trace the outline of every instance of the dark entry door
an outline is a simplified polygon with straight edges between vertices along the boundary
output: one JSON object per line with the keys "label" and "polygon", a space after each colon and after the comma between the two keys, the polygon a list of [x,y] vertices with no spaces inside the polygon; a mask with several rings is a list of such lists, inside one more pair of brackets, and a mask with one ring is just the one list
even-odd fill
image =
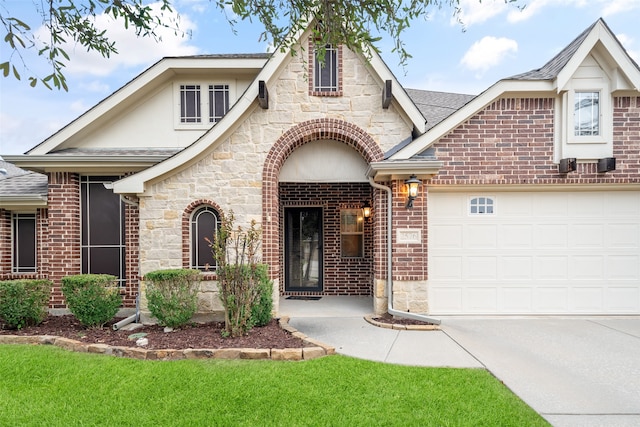
{"label": "dark entry door", "polygon": [[306,207],[302,208],[285,208],[285,291],[322,291],[322,275],[323,267],[322,262],[323,258],[322,249],[322,208],[316,207]]}

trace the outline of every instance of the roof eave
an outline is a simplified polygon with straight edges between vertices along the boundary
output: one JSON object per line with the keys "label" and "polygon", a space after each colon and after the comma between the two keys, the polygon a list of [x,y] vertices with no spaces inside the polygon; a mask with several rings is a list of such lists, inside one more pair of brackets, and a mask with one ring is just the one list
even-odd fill
{"label": "roof eave", "polygon": [[443,166],[444,162],[434,159],[413,159],[415,160],[371,162],[367,171],[367,176],[372,178],[376,181],[387,181],[401,179],[406,179],[413,175],[421,179],[428,179],[437,174]]}
{"label": "roof eave", "polygon": [[47,195],[4,195],[0,197],[0,206],[4,209],[12,211],[25,210],[34,210],[34,209],[47,207]]}
{"label": "roof eave", "polygon": [[7,161],[23,169],[29,170],[41,173],[50,172],[66,172],[70,171],[84,173],[110,173],[137,172],[148,168],[166,159],[167,155],[84,155],[80,156],[76,155],[7,155],[2,157]]}

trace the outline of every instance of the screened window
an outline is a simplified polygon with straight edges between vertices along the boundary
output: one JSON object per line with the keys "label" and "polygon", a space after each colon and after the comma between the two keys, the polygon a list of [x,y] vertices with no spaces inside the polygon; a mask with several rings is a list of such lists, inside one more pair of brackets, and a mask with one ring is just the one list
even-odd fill
{"label": "screened window", "polygon": [[229,110],[229,85],[222,84],[220,85],[209,85],[209,123],[217,123]]}
{"label": "screened window", "polygon": [[596,136],[600,135],[600,92],[575,92],[574,115],[574,136]]}
{"label": "screened window", "polygon": [[489,197],[475,197],[470,199],[470,214],[475,215],[479,215],[494,214],[495,210],[495,204],[493,198]]}
{"label": "screened window", "polygon": [[118,177],[102,177],[82,176],[81,181],[81,273],[86,274],[109,274],[117,277],[120,285],[124,285],[125,275],[125,207],[119,196],[104,186],[118,179]]}
{"label": "screened window", "polygon": [[216,264],[211,249],[207,240],[212,240],[217,233],[220,222],[219,212],[208,206],[204,206],[196,210],[191,217],[191,268],[205,271],[215,269]]}
{"label": "screened window", "polygon": [[12,224],[13,230],[12,237],[13,241],[12,264],[12,273],[31,273],[36,272],[36,250],[37,246],[36,233],[36,214],[26,214],[14,213],[12,216]]}
{"label": "screened window", "polygon": [[201,123],[201,102],[200,85],[180,85],[180,119],[181,123]]}
{"label": "screened window", "polygon": [[338,59],[338,49],[330,45],[327,45],[324,56],[324,61],[319,61],[317,55],[314,55],[314,91],[319,92],[336,92],[339,90],[338,77],[339,68]]}
{"label": "screened window", "polygon": [[364,217],[361,209],[345,209],[341,211],[341,257],[364,257]]}

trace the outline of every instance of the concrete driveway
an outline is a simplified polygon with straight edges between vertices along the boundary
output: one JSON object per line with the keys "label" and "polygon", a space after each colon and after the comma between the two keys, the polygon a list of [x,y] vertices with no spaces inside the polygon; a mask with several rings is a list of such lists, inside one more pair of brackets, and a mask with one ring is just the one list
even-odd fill
{"label": "concrete driveway", "polygon": [[524,318],[442,317],[441,331],[415,331],[386,329],[372,326],[362,318],[371,312],[371,299],[364,297],[324,297],[319,301],[280,301],[280,308],[283,315],[291,316],[290,324],[307,335],[335,347],[340,354],[389,363],[435,367],[486,368],[555,427],[587,427],[600,426],[613,427],[640,426],[640,317],[530,317]]}
{"label": "concrete driveway", "polygon": [[475,358],[523,400],[555,426],[640,426],[640,318],[595,317],[591,318],[464,319],[456,318],[443,318],[442,331]]}

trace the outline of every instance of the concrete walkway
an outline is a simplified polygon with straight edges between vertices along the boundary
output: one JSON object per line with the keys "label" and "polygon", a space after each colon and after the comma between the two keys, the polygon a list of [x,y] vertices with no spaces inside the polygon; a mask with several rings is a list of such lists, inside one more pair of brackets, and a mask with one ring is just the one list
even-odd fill
{"label": "concrete walkway", "polygon": [[335,347],[338,353],[359,358],[390,363],[437,367],[486,368],[553,425],[561,427],[622,426],[640,426],[640,317],[610,317],[568,318],[546,317],[518,318],[467,318],[443,317],[441,331],[412,331],[378,328],[368,323],[362,318],[373,310],[370,297],[323,297],[318,301],[280,300],[280,314],[290,316],[290,324],[305,334]]}

